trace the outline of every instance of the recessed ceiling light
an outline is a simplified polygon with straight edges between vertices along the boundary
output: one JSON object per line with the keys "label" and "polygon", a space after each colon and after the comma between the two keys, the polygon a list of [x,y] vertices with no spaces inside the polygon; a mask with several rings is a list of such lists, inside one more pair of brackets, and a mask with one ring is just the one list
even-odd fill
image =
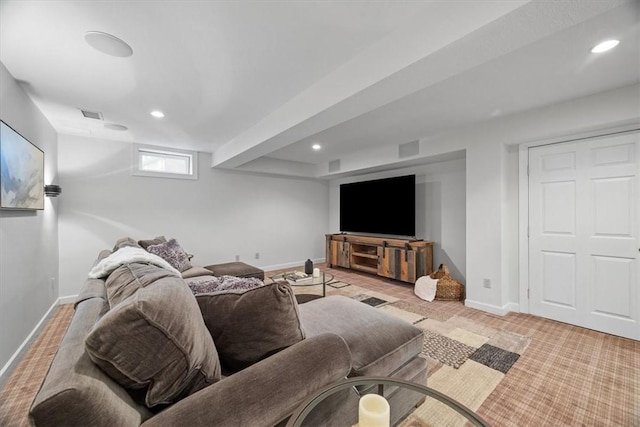
{"label": "recessed ceiling light", "polygon": [[127,57],[132,55],[133,51],[131,47],[125,42],[117,37],[107,33],[96,31],[89,31],[84,34],[85,41],[92,47],[101,52],[112,56],[121,57]]}
{"label": "recessed ceiling light", "polygon": [[312,145],[312,149],[317,151],[321,149],[321,145],[316,143],[317,144],[314,144]]}
{"label": "recessed ceiling light", "polygon": [[619,44],[619,40],[617,40],[611,39],[613,40],[608,40],[600,43],[591,49],[592,54],[593,53],[599,53],[607,51],[615,47]]}
{"label": "recessed ceiling light", "polygon": [[118,124],[112,123],[108,123],[103,126],[106,128],[112,130],[121,131],[125,131],[129,129],[126,126]]}
{"label": "recessed ceiling light", "polygon": [[164,113],[160,112],[162,111],[155,110],[150,113],[153,117],[158,118],[162,118],[164,117]]}

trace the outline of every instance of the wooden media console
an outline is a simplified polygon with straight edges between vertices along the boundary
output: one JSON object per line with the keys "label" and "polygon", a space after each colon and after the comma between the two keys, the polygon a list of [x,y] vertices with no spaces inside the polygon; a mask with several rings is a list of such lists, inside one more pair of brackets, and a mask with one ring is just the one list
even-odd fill
{"label": "wooden media console", "polygon": [[413,283],[420,277],[432,273],[433,269],[433,242],[430,241],[375,237],[341,234],[326,234],[326,262],[329,267],[342,267],[374,274],[385,277],[403,281]]}

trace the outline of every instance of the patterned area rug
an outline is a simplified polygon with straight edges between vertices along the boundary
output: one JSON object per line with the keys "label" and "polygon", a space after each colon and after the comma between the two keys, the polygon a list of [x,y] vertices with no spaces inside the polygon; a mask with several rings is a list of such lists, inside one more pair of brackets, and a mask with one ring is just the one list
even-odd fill
{"label": "patterned area rug", "polygon": [[[428,385],[475,411],[479,408],[525,351],[531,341],[530,337],[519,335],[508,331],[496,329],[460,316],[451,315],[431,307],[427,304],[413,303],[351,285],[327,291],[332,295],[343,295],[367,304],[416,326],[424,331],[425,337],[421,354],[428,362]],[[432,399],[428,399],[401,423],[402,427],[449,426],[466,426],[466,419],[438,401]]]}

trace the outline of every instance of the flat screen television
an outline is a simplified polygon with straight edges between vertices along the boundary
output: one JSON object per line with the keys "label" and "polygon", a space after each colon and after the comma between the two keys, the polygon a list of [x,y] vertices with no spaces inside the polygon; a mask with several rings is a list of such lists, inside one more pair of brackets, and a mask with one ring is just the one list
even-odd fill
{"label": "flat screen television", "polygon": [[340,231],[403,236],[415,236],[415,174],[397,177],[344,184],[340,185]]}
{"label": "flat screen television", "polygon": [[44,210],[44,152],[38,148],[4,122],[0,120],[0,208],[5,209],[28,210]]}

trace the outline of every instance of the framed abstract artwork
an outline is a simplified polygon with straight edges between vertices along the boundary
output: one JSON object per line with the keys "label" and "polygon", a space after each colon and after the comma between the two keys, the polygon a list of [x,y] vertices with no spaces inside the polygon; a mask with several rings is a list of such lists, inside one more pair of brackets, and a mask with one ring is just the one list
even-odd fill
{"label": "framed abstract artwork", "polygon": [[4,122],[0,120],[0,209],[27,210],[44,210],[44,152],[37,147]]}

